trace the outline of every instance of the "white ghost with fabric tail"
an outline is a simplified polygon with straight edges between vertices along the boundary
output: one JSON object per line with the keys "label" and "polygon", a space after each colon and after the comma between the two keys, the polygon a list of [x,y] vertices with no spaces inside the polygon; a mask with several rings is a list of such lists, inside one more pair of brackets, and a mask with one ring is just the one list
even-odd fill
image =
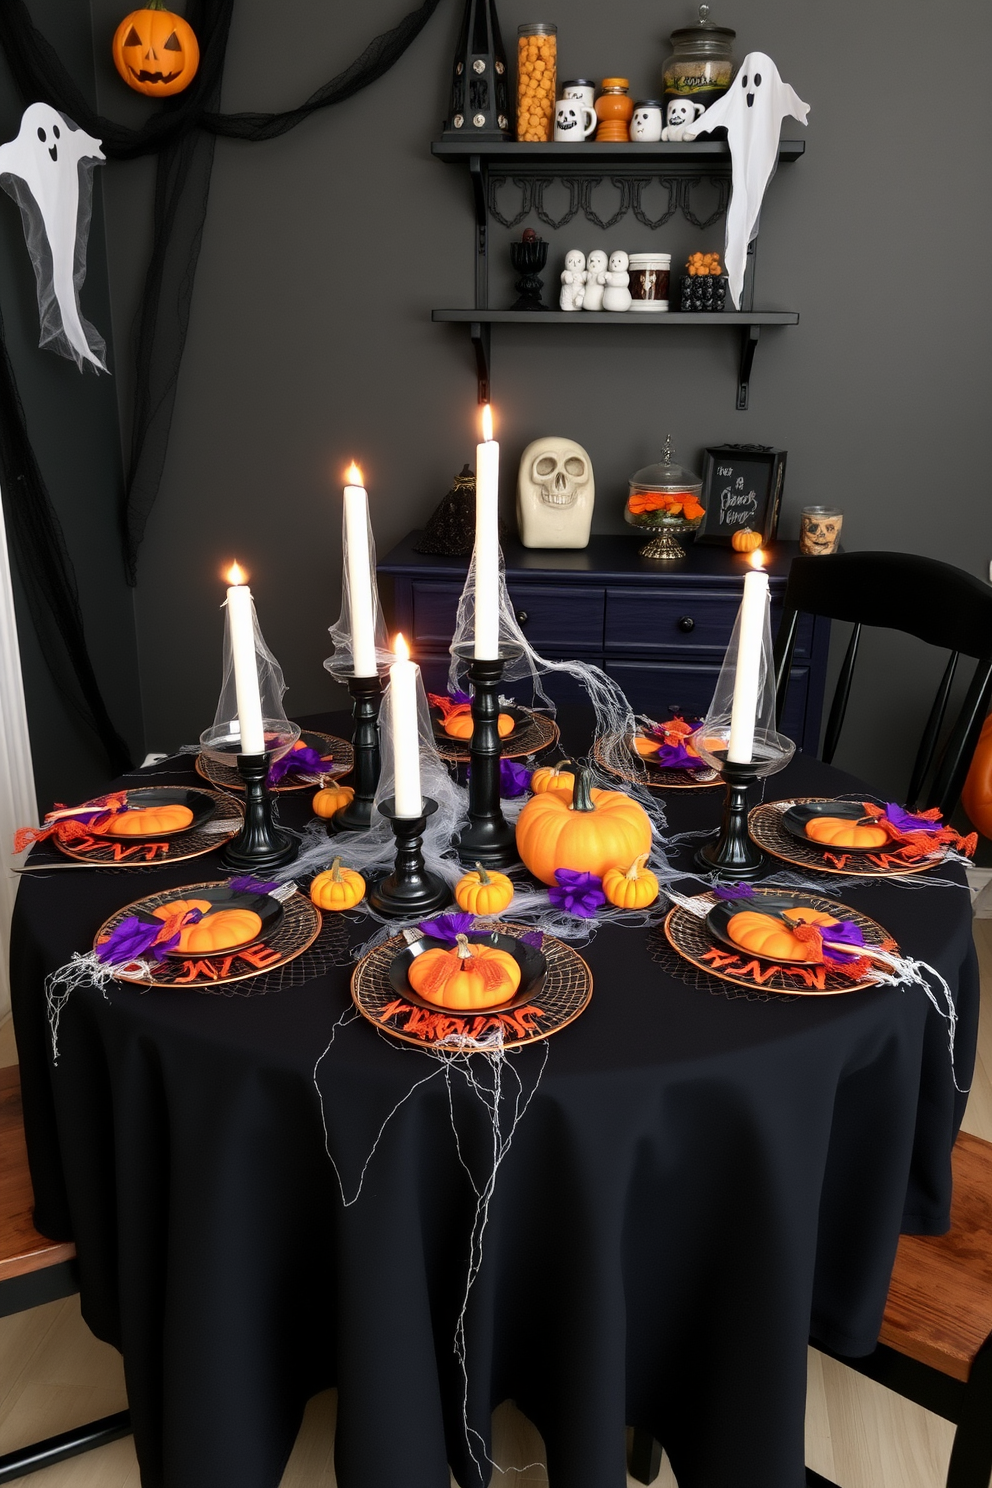
{"label": "white ghost with fabric tail", "polygon": [[739,309],[749,242],[755,237],[764,193],[777,165],[782,118],[793,117],[805,125],[809,108],[788,84],[783,82],[772,59],[760,51],[747,54],[731,87],[695,121],[683,126],[682,139],[691,140],[718,127],[726,127],[732,162],[732,195],[726,218],[725,262],[733,304]]}
{"label": "white ghost with fabric tail", "polygon": [[17,138],[0,146],[0,186],[18,203],[22,214],[25,236],[36,277],[41,331],[39,344],[75,361],[81,371],[87,361],[99,371],[106,371],[104,338],[81,315],[78,295],[86,274],[86,249],[92,209],[92,174],[96,163],[105,160],[101,144],[48,104],[33,103],[24,112]]}

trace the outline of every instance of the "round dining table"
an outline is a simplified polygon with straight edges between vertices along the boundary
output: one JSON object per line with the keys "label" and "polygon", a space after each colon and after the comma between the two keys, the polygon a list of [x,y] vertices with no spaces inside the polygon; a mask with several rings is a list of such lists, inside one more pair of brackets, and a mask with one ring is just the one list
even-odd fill
{"label": "round dining table", "polygon": [[[807,1340],[853,1357],[875,1347],[899,1232],[939,1234],[949,1226],[950,1160],[974,1057],[979,983],[963,869],[950,865],[905,881],[834,879],[822,890],[878,921],[908,955],[940,971],[957,1005],[952,1069],[948,1023],[918,984],[883,985],[834,996],[752,994],[678,966],[660,928],[602,924],[578,948],[594,979],[589,1007],[555,1036],[492,1059],[483,1053],[447,1059],[389,1037],[359,1015],[350,1000],[351,955],[378,927],[361,909],[339,918],[340,954],[303,984],[274,988],[264,978],[204,990],[78,985],[62,1008],[56,1063],[46,1009],[45,976],[90,947],[104,919],[144,894],[224,877],[216,852],[189,862],[131,871],[73,865],[23,873],[14,914],[11,977],[38,1229],[77,1244],[83,1315],[96,1336],[121,1349],[143,1488],[277,1488],[310,1395],[337,1386],[335,1464],[339,1488],[449,1488],[449,1468],[462,1488],[489,1482],[492,1409],[511,1398],[543,1434],[551,1488],[624,1488],[626,1427],[649,1431],[666,1449],[681,1488],[802,1488]],[[858,781],[801,754],[764,786],[767,799],[858,791]],[[716,827],[723,790],[674,790],[663,798],[671,836]],[[154,784],[197,784],[187,755],[155,767]],[[302,827],[310,808],[308,790],[280,796],[281,820]],[[670,859],[689,868],[698,835],[671,848]],[[305,721],[347,735],[343,714]]]}

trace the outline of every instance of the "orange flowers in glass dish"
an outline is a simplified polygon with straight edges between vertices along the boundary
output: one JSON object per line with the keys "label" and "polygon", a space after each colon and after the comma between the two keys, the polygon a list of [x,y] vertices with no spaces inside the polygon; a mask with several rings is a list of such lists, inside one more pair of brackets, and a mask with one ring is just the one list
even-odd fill
{"label": "orange flowers in glass dish", "polygon": [[696,494],[692,492],[667,493],[641,491],[630,493],[626,509],[634,517],[642,518],[649,514],[660,513],[664,516],[692,521],[701,520],[706,513]]}

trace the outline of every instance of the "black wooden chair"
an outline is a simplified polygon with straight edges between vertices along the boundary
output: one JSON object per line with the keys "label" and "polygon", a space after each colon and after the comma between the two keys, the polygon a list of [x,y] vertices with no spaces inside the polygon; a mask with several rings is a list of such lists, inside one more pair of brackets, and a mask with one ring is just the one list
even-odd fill
{"label": "black wooden chair", "polygon": [[[873,1353],[860,1359],[831,1353],[813,1340],[813,1345],[842,1363],[956,1425],[945,1488],[988,1488],[992,1471],[992,1143],[961,1132],[952,1157],[954,1177],[951,1228],[945,1237],[904,1236],[900,1239],[878,1343]],[[628,1459],[630,1473],[638,1482],[651,1483],[660,1471],[661,1448],[647,1432],[634,1431]],[[830,1480],[806,1468],[807,1488],[838,1488]]]}
{"label": "black wooden chair", "polygon": [[[806,613],[855,623],[828,716],[822,752],[824,762],[832,762],[844,721],[863,625],[899,630],[951,653],[923,733],[908,790],[907,805],[923,809],[936,805],[947,818],[957,804],[992,694],[992,586],[944,562],[909,554],[858,552],[818,557],[796,557],[791,566],[775,648],[778,719],[783,715],[799,613]],[[960,656],[975,658],[976,668],[964,700],[939,757],[937,748]]]}
{"label": "black wooden chair", "polygon": [[[24,1138],[18,1070],[16,1066],[0,1069],[0,1316],[5,1316],[74,1294],[78,1289],[74,1244],[48,1240],[35,1229],[32,1220],[33,1197]],[[0,1484],[5,1484],[30,1473],[129,1434],[131,1429],[129,1412],[123,1411],[0,1456]]]}

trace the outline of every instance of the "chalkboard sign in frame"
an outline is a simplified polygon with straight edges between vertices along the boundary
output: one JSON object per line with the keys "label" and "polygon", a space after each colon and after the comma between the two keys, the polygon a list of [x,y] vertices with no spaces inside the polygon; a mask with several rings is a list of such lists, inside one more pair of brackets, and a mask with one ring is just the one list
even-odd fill
{"label": "chalkboard sign in frame", "polygon": [[695,539],[698,543],[730,546],[735,532],[748,528],[760,532],[763,546],[771,543],[776,535],[783,490],[787,451],[769,446],[750,444],[729,444],[705,449],[701,501],[707,512]]}

